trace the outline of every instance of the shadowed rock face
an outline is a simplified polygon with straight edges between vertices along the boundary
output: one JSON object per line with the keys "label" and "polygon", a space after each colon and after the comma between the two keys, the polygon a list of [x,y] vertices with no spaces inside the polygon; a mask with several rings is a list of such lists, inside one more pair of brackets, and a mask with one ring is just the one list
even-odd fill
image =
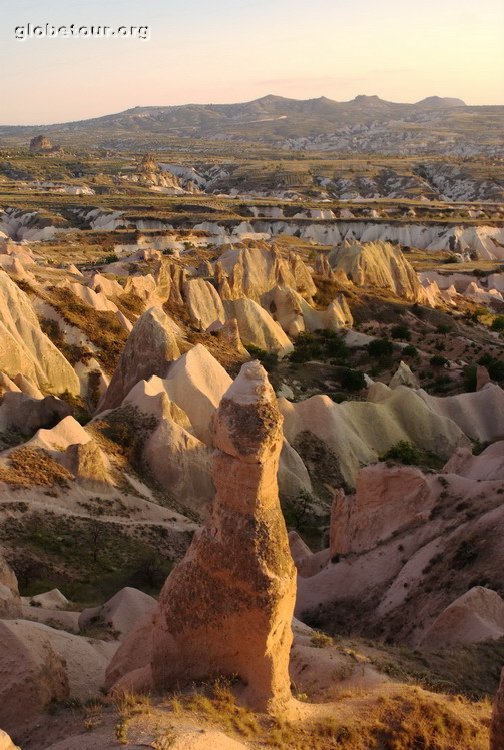
{"label": "shadowed rock face", "polygon": [[119,362],[108,389],[98,408],[99,412],[119,406],[132,388],[141,380],[148,380],[152,375],[165,376],[170,362],[176,359],[181,355],[176,342],[173,323],[161,308],[153,307],[145,312],[136,322],[129,336]]}
{"label": "shadowed rock face", "polygon": [[19,616],[21,609],[21,601],[19,595],[18,584],[16,576],[4,558],[0,554],[0,618],[13,618]]}
{"label": "shadowed rock face", "polygon": [[287,708],[291,698],[288,671],[289,653],[292,640],[291,623],[295,600],[296,578],[278,496],[277,471],[282,442],[282,418],[277,409],[274,393],[260,363],[246,363],[224,397],[214,418],[213,431],[214,452],[213,472],[216,494],[211,513],[204,528],[196,535],[185,557],[169,577],[161,594],[153,632],[152,674],[155,687],[164,688],[218,675],[238,675],[246,686],[244,698],[252,708],[280,713]]}
{"label": "shadowed rock face", "polygon": [[502,750],[504,747],[504,667],[501,674],[500,688],[495,699],[492,722],[490,730],[490,750]]}

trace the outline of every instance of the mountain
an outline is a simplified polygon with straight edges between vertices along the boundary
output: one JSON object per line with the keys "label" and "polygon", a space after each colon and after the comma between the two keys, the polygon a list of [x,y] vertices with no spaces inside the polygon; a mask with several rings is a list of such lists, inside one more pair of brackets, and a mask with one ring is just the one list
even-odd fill
{"label": "mountain", "polygon": [[466,105],[462,99],[446,97],[430,96],[416,103],[417,107],[441,108],[460,107],[465,107]]}
{"label": "mountain", "polygon": [[113,148],[165,148],[179,138],[262,143],[297,150],[394,153],[451,152],[467,155],[484,152],[498,154],[502,148],[496,135],[504,119],[504,107],[469,107],[461,99],[432,96],[414,104],[389,102],[376,96],[358,95],[352,101],[338,102],[324,97],[302,100],[268,95],[253,101],[228,104],[191,104],[172,106],[137,106],[122,112],[85,120],[37,127],[25,126],[0,127],[0,145],[24,144],[26,139],[45,133],[62,145],[89,144]]}

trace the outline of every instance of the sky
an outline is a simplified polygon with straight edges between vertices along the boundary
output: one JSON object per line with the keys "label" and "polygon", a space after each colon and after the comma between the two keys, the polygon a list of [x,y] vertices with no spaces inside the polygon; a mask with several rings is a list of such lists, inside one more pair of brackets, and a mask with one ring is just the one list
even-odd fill
{"label": "sky", "polygon": [[[504,0],[285,0],[71,0],[0,0],[0,124],[43,124],[76,120],[122,111],[135,106],[238,102],[273,94],[302,99],[324,96],[343,102],[359,94],[376,95],[391,101],[414,102],[431,95],[460,97],[469,104],[504,104]],[[149,26],[150,40],[118,38],[32,38],[15,40],[15,29],[27,25],[66,25]]]}

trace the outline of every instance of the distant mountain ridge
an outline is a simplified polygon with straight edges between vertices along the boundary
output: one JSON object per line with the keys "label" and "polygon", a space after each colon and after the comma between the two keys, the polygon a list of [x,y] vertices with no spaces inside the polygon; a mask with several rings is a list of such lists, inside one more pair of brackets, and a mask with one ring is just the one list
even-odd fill
{"label": "distant mountain ridge", "polygon": [[175,138],[189,138],[216,141],[254,142],[278,146],[286,149],[352,152],[375,152],[399,154],[433,152],[449,153],[455,149],[457,153],[468,155],[484,152],[501,154],[503,138],[499,135],[504,119],[504,106],[468,106],[459,98],[431,96],[415,103],[399,103],[386,101],[377,96],[359,95],[350,101],[338,102],[323,96],[305,100],[292,99],[271,94],[249,102],[222,104],[193,104],[162,106],[137,106],[121,112],[85,120],[42,126],[0,126],[0,141],[2,145],[13,143],[44,133],[64,145],[77,140],[111,148],[164,148]]}
{"label": "distant mountain ridge", "polygon": [[367,109],[388,111],[392,108],[412,110],[421,107],[447,108],[467,106],[461,99],[432,96],[413,104],[405,104],[386,101],[375,95],[357,95],[353,100],[340,102],[323,96],[316,98],[300,100],[270,94],[255,100],[241,103],[219,104],[210,103],[206,104],[158,105],[136,106],[115,114],[75,121],[39,126],[0,126],[1,131],[17,128],[29,129],[40,128],[50,129],[73,126],[84,126],[102,122],[103,124],[115,120],[123,120],[128,117],[136,117],[156,114],[160,116],[164,115],[167,119],[185,114],[189,121],[197,111],[202,116],[210,112],[232,119],[260,113],[275,115],[294,113],[310,113],[323,115],[339,113],[343,114],[347,108],[359,107],[364,115]]}

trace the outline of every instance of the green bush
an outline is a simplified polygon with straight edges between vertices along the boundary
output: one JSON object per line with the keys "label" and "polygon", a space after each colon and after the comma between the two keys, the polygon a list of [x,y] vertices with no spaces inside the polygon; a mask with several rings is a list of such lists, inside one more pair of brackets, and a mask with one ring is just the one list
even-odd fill
{"label": "green bush", "polygon": [[407,325],[402,324],[394,326],[391,330],[391,334],[393,339],[405,340],[407,341],[411,340],[411,334],[410,330]]}
{"label": "green bush", "polygon": [[113,263],[118,262],[119,258],[115,253],[110,253],[101,259],[98,264],[101,265],[105,265]]}
{"label": "green bush", "polygon": [[504,315],[498,315],[493,321],[491,325],[491,329],[494,331],[503,332],[504,330]]}
{"label": "green bush", "polygon": [[500,382],[504,381],[504,360],[494,360],[488,367],[489,374],[491,379]]}
{"label": "green bush", "polygon": [[406,441],[399,441],[387,451],[384,455],[380,457],[380,461],[396,461],[406,465],[419,465],[421,462],[421,454],[419,450],[410,443]]}
{"label": "green bush", "polygon": [[333,331],[327,330],[321,330],[314,333],[301,333],[294,344],[294,350],[290,356],[290,361],[296,363],[302,363],[316,359],[325,361],[334,358],[340,363],[345,362],[350,351],[339,334]]}
{"label": "green bush", "polygon": [[341,372],[340,380],[341,386],[345,389],[351,391],[359,391],[365,388],[366,385],[365,380],[364,373],[358,370],[350,368],[346,368]]}
{"label": "green bush", "polygon": [[377,358],[386,356],[390,356],[393,352],[393,342],[386,338],[382,338],[380,339],[376,339],[368,343],[367,347],[369,355]]}
{"label": "green bush", "polygon": [[403,355],[406,356],[415,357],[418,355],[418,351],[416,347],[414,345],[410,344],[405,347],[402,351]]}
{"label": "green bush", "polygon": [[483,354],[478,360],[478,364],[485,366],[491,365],[493,361],[494,363],[494,357],[493,359],[492,355],[487,352],[487,353]]}
{"label": "green bush", "polygon": [[449,360],[445,357],[439,354],[434,354],[430,359],[430,365],[433,367],[443,367],[447,365]]}
{"label": "green bush", "polygon": [[504,362],[503,360],[494,358],[490,353],[484,353],[478,360],[478,364],[485,366],[488,368],[490,376],[493,380],[501,381],[503,380]]}
{"label": "green bush", "polygon": [[277,354],[273,352],[268,352],[260,348],[253,345],[247,345],[247,350],[252,358],[257,359],[261,362],[266,370],[270,372],[276,368],[278,364],[279,360]]}
{"label": "green bush", "polygon": [[464,367],[462,376],[463,378],[463,384],[465,392],[475,392],[477,385],[477,368],[475,364],[471,364]]}

